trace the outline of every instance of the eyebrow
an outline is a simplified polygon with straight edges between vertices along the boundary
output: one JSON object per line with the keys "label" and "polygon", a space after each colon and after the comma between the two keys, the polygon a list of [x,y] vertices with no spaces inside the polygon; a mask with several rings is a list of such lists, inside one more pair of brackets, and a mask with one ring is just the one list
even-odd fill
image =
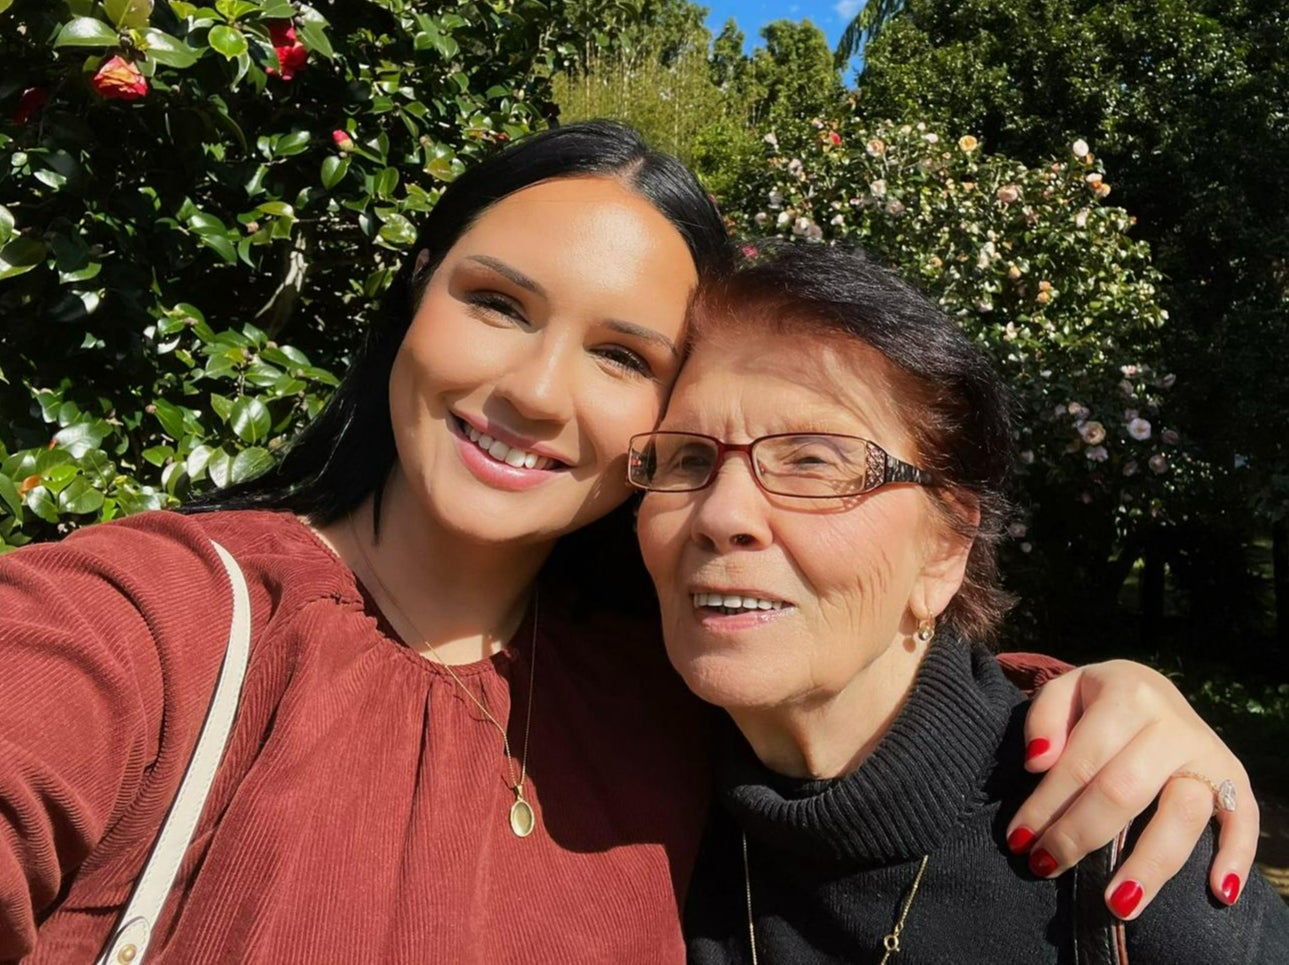
{"label": "eyebrow", "polygon": [[480,264],[493,270],[515,284],[542,297],[546,297],[546,292],[538,282],[503,261],[487,255],[472,255],[463,260]]}
{"label": "eyebrow", "polygon": [[679,349],[673,341],[654,329],[617,319],[609,319],[605,323],[608,328],[619,333],[637,337],[658,345],[665,349],[674,357],[679,357]]}

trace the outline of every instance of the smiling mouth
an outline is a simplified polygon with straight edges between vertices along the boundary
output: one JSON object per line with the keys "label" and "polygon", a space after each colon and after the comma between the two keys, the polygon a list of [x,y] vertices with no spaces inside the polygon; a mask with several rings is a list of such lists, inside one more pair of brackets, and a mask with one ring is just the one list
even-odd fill
{"label": "smiling mouth", "polygon": [[694,609],[700,609],[730,615],[752,612],[782,610],[793,605],[781,600],[735,594],[699,592],[691,594]]}
{"label": "smiling mouth", "polygon": [[471,442],[481,451],[495,461],[517,469],[544,470],[552,470],[566,468],[566,464],[552,458],[521,449],[512,447],[501,441],[481,432],[457,416],[452,416],[459,434]]}

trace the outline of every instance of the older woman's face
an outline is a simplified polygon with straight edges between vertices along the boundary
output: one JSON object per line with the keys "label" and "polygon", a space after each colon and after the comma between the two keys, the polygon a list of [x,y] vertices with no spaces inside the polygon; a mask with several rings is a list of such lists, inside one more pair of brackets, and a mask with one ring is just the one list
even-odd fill
{"label": "older woman's face", "polygon": [[[919,618],[941,612],[960,582],[965,550],[949,535],[920,487],[894,484],[856,498],[810,501],[770,495],[758,488],[744,454],[729,456],[710,487],[694,493],[648,493],[643,500],[638,525],[641,548],[661,601],[666,646],[672,662],[698,696],[724,707],[760,708],[831,700],[870,672],[894,686],[907,686],[916,670],[911,639]],[[918,461],[886,359],[862,342],[724,331],[705,340],[685,364],[660,428],[693,431],[738,444],[773,433],[823,431],[866,437],[905,461]],[[771,602],[775,609],[732,609],[706,603],[707,593]]]}

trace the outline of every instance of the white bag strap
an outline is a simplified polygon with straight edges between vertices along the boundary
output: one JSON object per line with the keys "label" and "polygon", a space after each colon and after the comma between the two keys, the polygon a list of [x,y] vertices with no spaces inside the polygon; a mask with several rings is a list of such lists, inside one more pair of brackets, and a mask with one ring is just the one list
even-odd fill
{"label": "white bag strap", "polygon": [[129,901],[118,920],[114,936],[97,965],[143,965],[152,930],[169,893],[200,816],[232,728],[249,657],[251,633],[249,596],[245,579],[236,561],[221,545],[211,541],[229,576],[232,587],[233,613],[225,657],[208,712],[186,773]]}

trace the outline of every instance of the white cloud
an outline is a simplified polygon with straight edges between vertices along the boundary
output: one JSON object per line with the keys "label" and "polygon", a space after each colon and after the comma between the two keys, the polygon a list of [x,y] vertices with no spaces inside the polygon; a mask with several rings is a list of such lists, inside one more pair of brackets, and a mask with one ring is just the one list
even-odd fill
{"label": "white cloud", "polygon": [[865,0],[840,0],[834,5],[834,9],[839,19],[848,22],[854,19],[865,4]]}

